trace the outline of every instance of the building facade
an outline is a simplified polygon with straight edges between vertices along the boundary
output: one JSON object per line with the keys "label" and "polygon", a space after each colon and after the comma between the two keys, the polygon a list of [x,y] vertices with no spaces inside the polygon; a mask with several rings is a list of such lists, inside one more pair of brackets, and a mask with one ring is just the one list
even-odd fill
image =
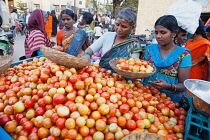
{"label": "building facade", "polygon": [[17,3],[20,1],[28,8],[28,11],[31,11],[35,9],[41,9],[45,11],[48,11],[55,10],[57,14],[61,12],[64,9],[68,8],[72,10],[77,13],[82,10],[86,8],[86,0],[2,0],[8,5],[8,13],[12,13],[11,12],[14,7],[17,7]]}
{"label": "building facade", "polygon": [[[149,35],[150,34],[148,31],[144,31],[147,29],[150,30],[154,30],[154,25],[156,20],[160,17],[166,14],[167,14],[169,7],[175,2],[179,0],[139,0],[138,8],[137,21],[136,30],[135,34],[145,34]],[[203,8],[202,10],[202,14],[201,15],[206,13],[210,13],[210,1],[207,6],[207,8]],[[209,17],[210,19],[210,16]]]}

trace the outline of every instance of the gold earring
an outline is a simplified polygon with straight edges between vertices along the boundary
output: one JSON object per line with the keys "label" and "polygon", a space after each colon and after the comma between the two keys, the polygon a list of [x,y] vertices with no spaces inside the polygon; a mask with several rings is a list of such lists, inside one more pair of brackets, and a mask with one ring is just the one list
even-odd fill
{"label": "gold earring", "polygon": [[179,44],[178,43],[177,39],[174,40],[175,44]]}

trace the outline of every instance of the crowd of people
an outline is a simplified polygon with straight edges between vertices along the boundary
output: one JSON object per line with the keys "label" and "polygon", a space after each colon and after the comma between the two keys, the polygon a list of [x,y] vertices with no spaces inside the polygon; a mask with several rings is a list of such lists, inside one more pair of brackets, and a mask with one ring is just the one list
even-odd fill
{"label": "crowd of people", "polygon": [[[208,27],[205,32],[203,22],[199,19],[199,25],[196,31],[190,39],[186,40],[188,32],[179,27],[177,20],[174,15],[165,15],[161,17],[156,21],[154,26],[157,43],[149,46],[143,51],[138,40],[131,35],[136,27],[136,14],[131,8],[123,8],[118,14],[116,18],[105,15],[102,18],[99,14],[94,16],[88,12],[84,12],[77,22],[77,15],[72,10],[68,9],[62,10],[58,18],[58,20],[54,10],[51,13],[43,11],[39,9],[34,10],[30,15],[27,22],[28,30],[25,41],[25,59],[39,55],[40,46],[44,45],[48,47],[52,47],[59,48],[60,51],[94,62],[94,61],[98,62],[100,67],[112,70],[108,62],[113,58],[120,57],[143,58],[153,64],[157,69],[155,74],[142,80],[143,83],[150,85],[167,94],[167,96],[171,97],[173,101],[180,102],[185,94],[185,88],[183,82],[188,78],[193,79],[210,80],[210,27]],[[56,43],[50,41],[50,36],[56,36]],[[94,35],[97,40],[92,41],[89,37]],[[91,24],[95,24],[95,28],[91,29]],[[60,29],[57,33],[57,28],[58,24]],[[186,42],[185,47],[181,45]],[[16,19],[16,15],[12,15]],[[14,26],[13,21],[11,26]],[[109,30],[104,32],[104,29]],[[23,18],[26,19],[27,15]]]}

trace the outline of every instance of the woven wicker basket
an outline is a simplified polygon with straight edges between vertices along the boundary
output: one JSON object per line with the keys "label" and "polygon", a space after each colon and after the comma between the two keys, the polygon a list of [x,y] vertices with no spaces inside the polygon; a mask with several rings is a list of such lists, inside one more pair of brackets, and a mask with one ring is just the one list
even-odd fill
{"label": "woven wicker basket", "polygon": [[75,68],[77,69],[90,65],[90,62],[87,60],[82,59],[68,54],[51,48],[43,46],[42,45],[40,49],[41,51],[44,55],[45,57],[54,62],[57,64],[59,64],[69,68]]}
{"label": "woven wicker basket", "polygon": [[138,132],[140,133],[135,133],[128,135],[121,140],[167,140],[162,137],[156,134],[151,133],[147,132]]}
{"label": "woven wicker basket", "polygon": [[9,68],[12,61],[12,56],[8,55],[4,55],[6,56],[0,56],[0,75],[4,74],[8,69]]}
{"label": "woven wicker basket", "polygon": [[[154,74],[156,70],[155,66],[154,65],[150,65],[154,68],[154,72],[150,73],[141,73],[139,72],[137,73],[124,70],[123,70],[116,68],[116,66],[118,63],[120,58],[115,58],[113,59],[109,62],[109,63],[113,70],[120,75],[122,75],[127,78],[136,79],[140,79],[148,77]],[[123,58],[127,60],[130,58]]]}

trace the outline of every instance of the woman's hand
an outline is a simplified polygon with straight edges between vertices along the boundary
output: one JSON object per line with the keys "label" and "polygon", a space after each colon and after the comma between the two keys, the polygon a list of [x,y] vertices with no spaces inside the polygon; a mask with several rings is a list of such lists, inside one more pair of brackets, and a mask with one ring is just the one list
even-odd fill
{"label": "woman's hand", "polygon": [[52,47],[56,45],[56,43],[52,41],[51,40]]}
{"label": "woman's hand", "polygon": [[156,81],[149,81],[149,84],[156,88],[156,89],[161,90],[167,90],[171,88],[171,84],[168,83],[161,79],[157,79],[156,77]]}
{"label": "woman's hand", "polygon": [[90,55],[85,55],[81,57],[82,59],[89,60],[90,62],[90,57],[91,59]]}

